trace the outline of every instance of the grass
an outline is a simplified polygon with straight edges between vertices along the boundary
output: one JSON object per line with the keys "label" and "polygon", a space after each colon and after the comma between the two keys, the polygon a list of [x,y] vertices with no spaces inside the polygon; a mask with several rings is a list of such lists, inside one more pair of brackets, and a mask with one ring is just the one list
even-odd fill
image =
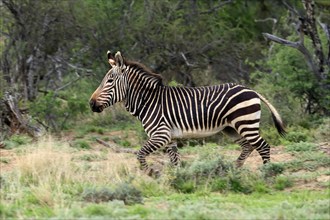
{"label": "grass", "polygon": [[[113,153],[108,149],[104,151],[94,147],[92,142],[86,142],[89,147],[84,147],[84,142],[75,142],[78,146],[72,147],[69,143],[47,137],[40,141],[23,143],[3,159],[0,164],[6,171],[0,174],[0,219],[17,218],[30,218],[37,219],[52,218],[56,219],[93,218],[107,219],[111,218],[122,219],[255,219],[330,219],[330,189],[326,183],[316,190],[295,188],[297,181],[314,181],[320,175],[330,175],[327,171],[318,171],[319,175],[313,174],[298,175],[294,170],[300,167],[305,169],[304,163],[310,162],[315,169],[324,166],[329,166],[324,155],[314,151],[314,147],[310,145],[295,145],[287,150],[300,156],[293,160],[270,165],[261,170],[252,171],[246,168],[238,170],[233,167],[231,161],[217,154],[219,150],[214,144],[203,146],[203,153],[200,146],[179,150],[185,156],[199,154],[186,160],[180,169],[173,168],[165,165],[161,177],[157,179],[147,176],[138,169],[138,164],[134,155]],[[167,157],[161,154],[157,157]],[[232,145],[227,148],[233,150]]]}

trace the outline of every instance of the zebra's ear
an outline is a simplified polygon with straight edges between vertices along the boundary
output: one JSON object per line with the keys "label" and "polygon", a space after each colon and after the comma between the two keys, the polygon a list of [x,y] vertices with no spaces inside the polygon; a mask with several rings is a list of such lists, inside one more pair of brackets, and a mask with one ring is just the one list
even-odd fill
{"label": "zebra's ear", "polygon": [[113,55],[109,50],[107,53],[107,55],[109,64],[113,67],[114,67],[116,63],[115,60],[114,56]]}
{"label": "zebra's ear", "polygon": [[124,67],[125,64],[124,59],[120,52],[118,51],[115,55],[115,62],[118,67]]}

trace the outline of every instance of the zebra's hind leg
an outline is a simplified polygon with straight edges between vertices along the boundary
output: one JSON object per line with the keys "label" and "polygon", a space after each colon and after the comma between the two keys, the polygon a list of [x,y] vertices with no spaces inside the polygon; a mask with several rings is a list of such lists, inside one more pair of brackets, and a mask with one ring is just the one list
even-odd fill
{"label": "zebra's hind leg", "polygon": [[245,138],[241,138],[235,141],[235,142],[239,144],[241,146],[242,150],[240,156],[237,158],[236,163],[236,167],[241,167],[244,163],[247,157],[251,154],[254,149],[250,144]]}
{"label": "zebra's hind leg", "polygon": [[171,162],[174,166],[178,166],[180,163],[181,157],[180,159],[180,154],[178,152],[177,143],[178,142],[175,141],[171,142],[167,145],[165,149],[167,154],[168,154]]}
{"label": "zebra's hind leg", "polygon": [[263,164],[270,162],[270,146],[258,133],[256,136],[252,137],[245,137],[253,148],[257,150],[259,154],[262,158],[263,162]]}
{"label": "zebra's hind leg", "polygon": [[270,146],[261,136],[260,139],[257,141],[256,145],[256,149],[261,157],[262,157],[263,163],[264,164],[268,163],[269,161],[270,163]]}

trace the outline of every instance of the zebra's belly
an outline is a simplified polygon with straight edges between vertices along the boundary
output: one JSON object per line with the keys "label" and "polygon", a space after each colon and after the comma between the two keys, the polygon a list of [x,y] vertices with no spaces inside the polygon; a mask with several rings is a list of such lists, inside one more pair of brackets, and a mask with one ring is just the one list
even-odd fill
{"label": "zebra's belly", "polygon": [[190,131],[179,129],[181,128],[173,128],[171,132],[172,139],[182,139],[197,138],[201,138],[211,136],[223,130],[223,127],[219,127],[211,130],[190,130]]}

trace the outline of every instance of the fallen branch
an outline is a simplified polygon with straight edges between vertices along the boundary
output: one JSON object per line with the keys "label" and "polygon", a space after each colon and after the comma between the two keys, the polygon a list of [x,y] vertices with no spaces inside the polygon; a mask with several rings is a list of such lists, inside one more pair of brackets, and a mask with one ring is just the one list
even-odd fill
{"label": "fallen branch", "polygon": [[118,146],[111,145],[108,143],[100,139],[96,138],[96,141],[104,146],[105,146],[111,149],[116,153],[128,153],[137,154],[138,151],[130,149],[122,148]]}
{"label": "fallen branch", "polygon": [[2,119],[0,122],[0,126],[4,127],[5,126],[9,128],[10,130],[10,134],[21,133],[25,133],[34,138],[35,138],[41,135],[41,129],[38,127],[29,123],[29,121],[23,116],[22,112],[18,107],[18,101],[15,96],[9,93],[10,92],[5,92],[0,104],[1,104],[2,111],[1,115]]}

